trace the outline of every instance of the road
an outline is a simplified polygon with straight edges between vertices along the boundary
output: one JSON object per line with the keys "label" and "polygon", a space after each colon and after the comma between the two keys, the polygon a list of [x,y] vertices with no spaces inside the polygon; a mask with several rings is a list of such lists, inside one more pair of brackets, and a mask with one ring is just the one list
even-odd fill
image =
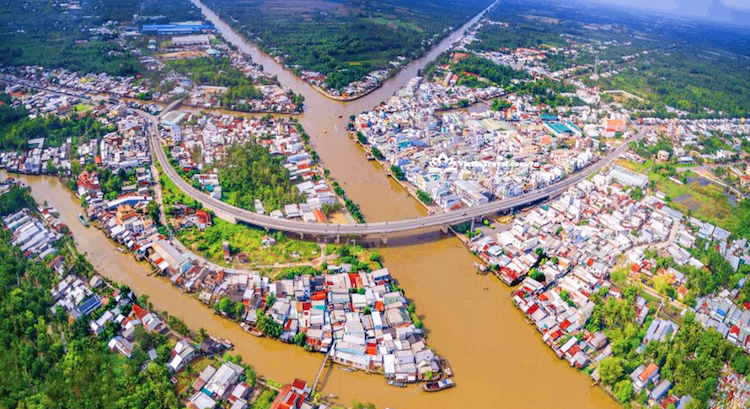
{"label": "road", "polygon": [[602,159],[569,177],[548,187],[519,196],[491,202],[486,204],[456,211],[403,220],[373,223],[345,224],[321,224],[275,218],[232,206],[209,196],[195,188],[178,174],[167,158],[159,139],[157,118],[143,111],[135,111],[150,122],[152,151],[160,164],[163,171],[186,195],[197,201],[220,217],[233,222],[241,221],[259,227],[286,232],[319,236],[345,236],[386,235],[390,233],[406,232],[434,227],[444,228],[480,217],[484,215],[513,209],[554,196],[560,193],[607,166],[628,149],[628,142],[641,138],[647,130],[643,128],[639,132]]}

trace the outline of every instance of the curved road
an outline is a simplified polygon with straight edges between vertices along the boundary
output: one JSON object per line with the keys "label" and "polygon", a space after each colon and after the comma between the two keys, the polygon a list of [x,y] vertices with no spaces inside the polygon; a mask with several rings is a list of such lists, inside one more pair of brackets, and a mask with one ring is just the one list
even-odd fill
{"label": "curved road", "polygon": [[486,204],[457,211],[426,216],[419,218],[385,222],[354,224],[322,224],[275,218],[235,207],[219,200],[215,199],[195,188],[178,174],[169,161],[158,138],[158,123],[155,117],[143,111],[136,111],[149,120],[152,128],[151,147],[165,174],[187,195],[200,203],[206,208],[215,212],[217,216],[236,222],[240,221],[259,227],[286,232],[322,236],[352,235],[356,236],[384,234],[410,231],[433,227],[443,228],[477,218],[487,214],[508,210],[548,198],[562,192],[612,163],[617,157],[628,149],[628,142],[639,139],[646,132],[645,128],[613,151],[608,156],[567,178],[548,187],[519,196],[491,202]]}

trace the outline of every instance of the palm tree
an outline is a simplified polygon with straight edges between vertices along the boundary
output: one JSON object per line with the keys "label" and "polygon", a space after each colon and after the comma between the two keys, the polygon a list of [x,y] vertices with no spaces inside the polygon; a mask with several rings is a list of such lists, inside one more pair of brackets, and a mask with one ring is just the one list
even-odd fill
{"label": "palm tree", "polygon": [[203,341],[207,338],[208,338],[208,334],[204,327],[202,327],[198,330],[197,335],[198,340],[202,342]]}

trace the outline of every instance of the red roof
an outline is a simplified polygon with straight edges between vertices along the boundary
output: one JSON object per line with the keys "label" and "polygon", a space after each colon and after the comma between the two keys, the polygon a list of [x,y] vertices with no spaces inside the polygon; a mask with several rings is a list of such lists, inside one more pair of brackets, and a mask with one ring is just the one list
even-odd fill
{"label": "red roof", "polygon": [[360,275],[356,273],[350,273],[349,276],[350,281],[353,287],[358,289],[363,287],[363,285],[362,280]]}
{"label": "red roof", "polygon": [[134,304],[132,310],[134,314],[137,318],[142,320],[143,317],[149,313],[148,311],[140,307],[136,304]]}
{"label": "red roof", "polygon": [[574,345],[565,353],[568,355],[572,357],[573,356],[580,351],[580,347],[578,345]]}

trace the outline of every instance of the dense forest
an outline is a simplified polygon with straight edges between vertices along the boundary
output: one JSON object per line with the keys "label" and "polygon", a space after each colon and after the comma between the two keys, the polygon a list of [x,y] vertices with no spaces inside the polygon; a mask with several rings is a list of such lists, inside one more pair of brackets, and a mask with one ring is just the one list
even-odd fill
{"label": "dense forest", "polygon": [[[0,229],[0,346],[3,350],[0,359],[5,374],[0,381],[0,407],[15,408],[178,408],[178,401],[165,364],[170,355],[170,348],[164,336],[142,332],[137,335],[133,360],[109,351],[106,344],[114,328],[109,326],[100,337],[95,338],[89,334],[88,318],[81,318],[69,323],[66,313],[53,314],[50,309],[53,303],[50,289],[59,278],[44,262],[26,259],[20,250],[9,245],[9,232]],[[30,204],[34,209],[33,200],[26,190],[16,189],[0,197],[0,216],[4,216]],[[60,248],[66,259],[78,259],[76,270],[85,276],[92,273],[90,264],[79,254],[71,254],[67,244]],[[156,348],[158,358],[142,368],[149,348]]]}
{"label": "dense forest", "polygon": [[67,138],[72,138],[74,143],[87,141],[93,138],[98,138],[115,130],[114,126],[106,126],[95,118],[90,116],[77,117],[73,116],[69,118],[55,115],[51,115],[28,119],[24,119],[12,125],[0,135],[0,150],[19,150],[26,149],[29,140],[37,138],[45,138],[45,146],[57,147],[65,143]]}
{"label": "dense forest", "polygon": [[450,27],[456,28],[490,4],[490,0],[449,0],[438,2],[415,0],[400,1],[392,0],[365,0],[319,1],[308,5],[304,3],[279,3],[263,0],[209,0],[208,5],[226,19],[238,21],[234,27],[253,40],[257,39],[264,49],[274,54],[284,56],[286,65],[333,75],[328,78],[328,85],[334,88],[340,88],[353,81],[362,79],[371,70],[393,68],[389,63],[400,57],[413,58],[422,54],[437,40],[448,33]]}
{"label": "dense forest", "polygon": [[281,159],[272,156],[267,149],[258,144],[251,143],[244,146],[236,145],[229,147],[227,155],[219,169],[219,178],[221,182],[222,193],[228,203],[246,209],[254,210],[254,199],[259,199],[263,204],[267,212],[277,209],[281,209],[286,204],[301,202],[303,198],[297,188],[290,180],[288,170],[283,167]]}
{"label": "dense forest", "polygon": [[513,79],[524,79],[529,76],[523,71],[517,71],[510,67],[504,65],[496,64],[490,60],[472,55],[458,62],[451,64],[451,70],[461,75],[458,85],[464,85],[472,87],[481,86],[477,78],[466,73],[475,74],[481,77],[485,78],[501,87],[508,87]]}

